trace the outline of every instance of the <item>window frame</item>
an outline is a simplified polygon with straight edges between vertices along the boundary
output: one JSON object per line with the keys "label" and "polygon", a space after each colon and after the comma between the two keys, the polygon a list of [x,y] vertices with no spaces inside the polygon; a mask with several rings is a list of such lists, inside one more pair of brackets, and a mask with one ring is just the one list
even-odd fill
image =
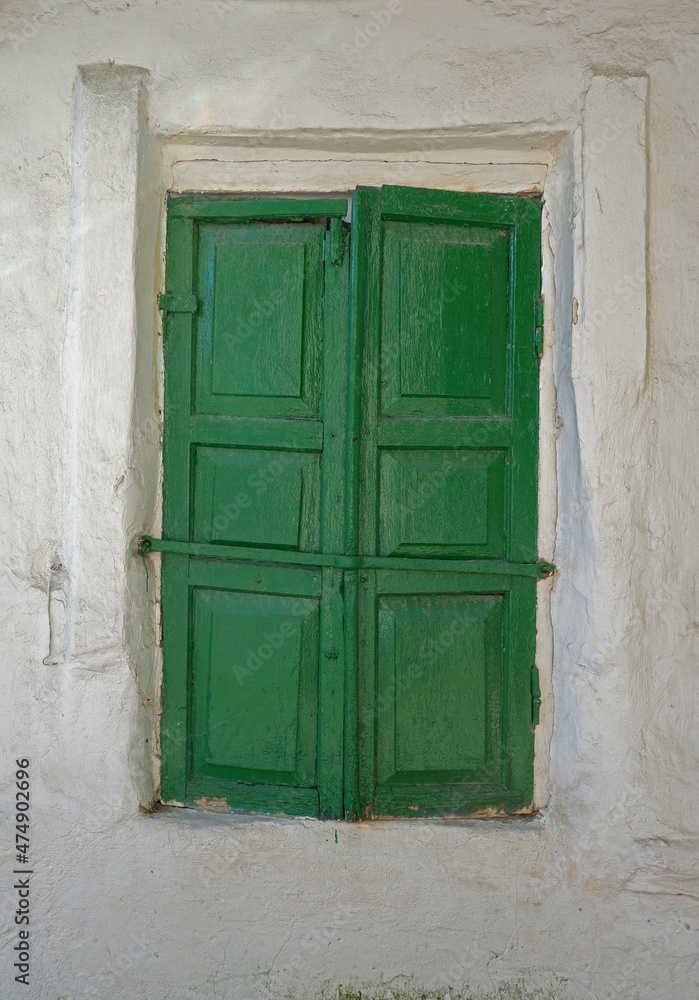
{"label": "window frame", "polygon": [[[168,263],[172,257],[170,250],[172,239],[175,244],[180,243],[180,252],[183,248],[182,237],[185,223],[191,236],[195,218],[215,219],[240,217],[241,211],[249,213],[251,201],[260,206],[259,199],[247,199],[232,200],[203,195],[177,199],[178,210],[175,214],[176,220],[174,227],[168,226]],[[536,247],[537,274],[540,268],[540,243],[541,237],[539,217],[540,205],[537,212],[531,212],[532,199],[523,198],[518,196],[499,196],[498,200],[501,207],[505,207],[505,201],[515,215],[528,215],[529,219],[523,220],[530,225],[520,225],[520,238],[530,240],[530,249]],[[269,218],[276,217],[283,212],[286,218],[303,218],[306,211],[318,212],[319,201],[313,198],[308,202],[291,202],[286,199],[279,199],[272,202],[264,198],[263,217]],[[181,290],[185,285],[193,279],[194,254],[185,252],[174,271],[168,270],[168,292],[172,295],[187,296],[188,292]],[[354,790],[358,788],[358,783],[353,782],[351,775],[352,766],[351,762],[356,753],[356,747],[351,746],[352,740],[348,737],[345,747],[344,781],[347,789],[346,801],[353,804],[348,811],[360,815],[371,815],[371,810],[364,809],[360,812],[356,807],[357,800],[354,796]],[[183,787],[182,774],[175,775],[171,768],[169,773],[164,768],[163,798],[167,800],[183,801],[186,797],[177,794],[177,790]],[[495,219],[488,213],[488,203],[492,203],[492,196],[481,197],[471,194],[470,199],[476,212],[490,224],[502,224],[502,215]],[[403,189],[407,191],[408,207],[392,204],[389,197],[386,207],[385,217],[389,218],[393,216],[405,218],[411,216],[410,199],[420,196],[407,189]],[[194,319],[192,313],[168,313],[168,337],[170,322],[189,324],[189,336],[191,345],[193,335],[192,326]],[[453,199],[446,198],[447,204],[438,209],[438,213],[451,219],[459,219],[458,196]],[[349,511],[357,511],[357,505],[352,503],[352,490],[357,489],[358,467],[353,467],[348,476]],[[359,266],[353,248],[353,280],[356,284],[353,288],[354,314],[355,318],[361,314],[361,307],[357,299],[356,278]],[[537,480],[536,462],[534,464],[530,481],[530,487],[533,482],[534,504],[534,525],[533,536],[536,540]],[[531,773],[525,786],[527,790],[524,796],[518,791],[515,804],[517,811],[524,806],[524,799],[531,803]],[[163,733],[164,737],[163,744],[165,748],[182,738],[168,726]],[[177,507],[177,500],[169,495],[165,485],[163,491],[164,508],[167,513],[170,503],[173,509]],[[350,342],[350,362],[360,360],[357,352],[358,338]],[[180,705],[180,711],[184,713],[179,721],[187,730],[186,710]],[[360,205],[363,199],[364,192],[360,191],[355,194],[355,205]],[[169,594],[168,585],[164,580],[163,589],[164,601]],[[490,804],[481,800],[475,805],[479,808]],[[167,558],[175,564],[175,553],[170,553]],[[351,424],[356,416],[357,410],[356,405],[352,411]],[[348,553],[352,552],[353,542],[348,542]],[[330,813],[337,815],[337,808],[330,807]],[[505,580],[502,585],[505,590],[511,581]],[[186,373],[187,365],[183,359],[182,370]],[[173,525],[166,513],[166,524]],[[350,734],[352,727],[346,725],[346,732]],[[338,217],[340,209],[338,205],[334,218]],[[193,237],[190,241],[190,248],[195,246]],[[536,227],[530,224],[536,216]],[[491,575],[489,585],[492,590],[493,580]],[[180,685],[178,700],[182,702]],[[294,211],[290,210],[289,205],[294,204]],[[173,572],[172,579],[176,579],[177,573]],[[402,814],[412,815],[404,809]],[[536,559],[535,547],[532,559]],[[450,811],[445,807],[441,813]],[[186,560],[187,556],[182,556],[182,561]],[[531,748],[533,759],[533,740]],[[182,288],[177,287],[182,281]],[[357,323],[353,324],[356,332]],[[515,296],[518,289],[515,285]],[[347,711],[351,710],[348,703]],[[181,633],[178,642],[182,640]],[[352,688],[351,681],[348,690]],[[170,752],[165,752],[166,758]],[[166,409],[166,422],[168,418]],[[536,391],[538,396],[538,385]],[[167,455],[167,444],[165,450]]]}

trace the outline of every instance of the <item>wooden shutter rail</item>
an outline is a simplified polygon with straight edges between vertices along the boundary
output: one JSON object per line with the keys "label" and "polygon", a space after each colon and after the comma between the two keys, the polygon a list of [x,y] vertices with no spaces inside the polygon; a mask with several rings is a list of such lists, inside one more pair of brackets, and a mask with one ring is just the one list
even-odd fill
{"label": "wooden shutter rail", "polygon": [[556,570],[554,564],[544,561],[533,563],[519,563],[491,560],[469,560],[397,557],[359,556],[255,548],[218,544],[158,539],[144,534],[139,540],[138,551],[144,556],[152,552],[175,553],[198,557],[225,559],[235,561],[288,564],[315,567],[332,567],[349,570],[365,569],[370,570],[418,570],[425,571],[534,577],[540,579],[547,577]]}

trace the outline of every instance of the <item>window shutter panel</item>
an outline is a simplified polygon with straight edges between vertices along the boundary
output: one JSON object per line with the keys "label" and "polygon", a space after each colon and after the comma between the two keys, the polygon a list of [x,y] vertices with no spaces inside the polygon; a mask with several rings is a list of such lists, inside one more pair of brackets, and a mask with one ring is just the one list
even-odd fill
{"label": "window shutter panel", "polygon": [[[312,203],[177,200],[170,203],[167,280],[170,297],[196,295],[196,314],[167,313],[165,335],[164,536],[191,542],[244,547],[263,564],[266,549],[313,553],[342,544],[337,475],[341,474],[343,435],[333,444],[343,413],[344,383],[339,407],[323,398],[324,367],[334,366],[342,378],[346,337],[341,304],[347,293],[347,268],[325,266],[326,249],[347,206],[341,201]],[[337,619],[337,571],[301,566],[277,566],[165,553],[163,566],[164,630],[163,800],[224,799],[232,808],[309,815],[341,815],[341,737],[342,683],[335,682],[338,665],[321,651],[343,647]]]}
{"label": "window shutter panel", "polygon": [[[536,580],[484,571],[482,560],[525,562],[536,560],[538,417],[538,368],[535,347],[535,307],[540,288],[540,202],[528,199],[386,187],[365,199],[355,235],[369,244],[361,250],[364,288],[361,337],[364,347],[361,436],[360,551],[371,555],[425,557],[425,570],[375,570],[359,575],[359,797],[365,815],[450,815],[490,807],[511,811],[527,806],[532,796],[531,666],[534,661]],[[479,560],[479,573],[434,573],[428,559]]]}

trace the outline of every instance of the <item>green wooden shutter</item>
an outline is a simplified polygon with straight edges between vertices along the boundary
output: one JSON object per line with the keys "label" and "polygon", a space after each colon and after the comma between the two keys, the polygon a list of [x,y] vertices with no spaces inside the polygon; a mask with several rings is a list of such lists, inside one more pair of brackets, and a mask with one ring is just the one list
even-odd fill
{"label": "green wooden shutter", "polygon": [[[366,815],[458,815],[490,806],[509,811],[528,805],[532,795],[531,671],[535,650],[536,579],[499,571],[503,564],[532,563],[536,558],[538,418],[538,367],[534,342],[535,308],[540,286],[540,202],[528,199],[385,187],[379,192],[363,191],[355,198],[354,258],[361,273],[355,304],[363,350],[358,542],[361,553],[394,558],[393,568],[360,572],[358,604],[358,787],[347,782],[351,801]],[[401,569],[400,559],[421,560],[423,568]],[[459,572],[441,572],[447,560],[458,562]]]}
{"label": "green wooden shutter", "polygon": [[174,199],[169,204],[165,349],[164,531],[163,590],[164,660],[162,740],[164,801],[224,798],[233,808],[323,816],[463,814],[486,807],[513,812],[532,801],[531,674],[535,644],[538,405],[535,311],[540,279],[540,204],[537,200],[386,187],[354,193],[351,262],[342,223],[345,201]]}
{"label": "green wooden shutter", "polygon": [[[173,553],[163,557],[164,673],[162,739],[164,800],[226,799],[234,808],[338,817],[342,810],[343,645],[339,571],[330,567],[261,565],[272,551],[294,554],[341,551],[344,529],[344,495],[340,487],[344,457],[347,267],[343,260],[345,201],[231,201],[190,198],[170,201],[168,219],[165,375],[164,537],[213,546],[237,546],[248,559],[240,562]],[[178,304],[194,302],[195,312],[177,312]]]}

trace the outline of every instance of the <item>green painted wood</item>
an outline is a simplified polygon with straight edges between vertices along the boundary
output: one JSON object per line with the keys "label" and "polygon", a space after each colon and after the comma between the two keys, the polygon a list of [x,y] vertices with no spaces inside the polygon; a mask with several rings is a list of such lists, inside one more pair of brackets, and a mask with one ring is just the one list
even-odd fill
{"label": "green painted wood", "polygon": [[[352,249],[364,269],[357,282],[363,289],[360,338],[363,345],[360,490],[360,553],[393,559],[386,572],[360,572],[358,733],[361,805],[365,815],[460,815],[488,805],[513,812],[530,802],[533,750],[529,672],[534,653],[535,578],[515,574],[514,565],[532,565],[536,558],[538,422],[538,368],[534,344],[536,300],[540,293],[540,201],[391,187],[382,189],[354,237],[366,244]],[[401,585],[391,592],[390,579]]]}
{"label": "green painted wood", "polygon": [[[189,425],[190,431],[190,443],[194,445],[200,444],[219,445],[234,447],[254,447],[287,449],[298,452],[321,452],[323,448],[323,422],[319,420],[306,420],[275,418],[257,418],[253,421],[243,417],[236,417],[195,413],[191,417]],[[271,482],[271,471],[266,479]]]}
{"label": "green painted wood", "polygon": [[[192,376],[192,346],[195,321],[193,315],[176,313],[163,315],[164,333],[163,351],[164,357],[164,424],[163,463],[167,472],[163,484],[163,531],[166,536],[184,539],[189,537],[190,497],[190,448],[183,431],[187,425],[192,406],[191,394]],[[170,291],[179,294],[191,294],[194,284],[198,237],[196,227],[188,219],[172,219],[168,221],[166,256],[166,281]]]}
{"label": "green painted wood", "polygon": [[382,287],[381,378],[381,414],[385,416],[504,416],[506,411],[509,254],[509,230],[476,225],[405,222],[385,222],[383,229],[384,242]]}
{"label": "green painted wood", "polygon": [[505,596],[500,594],[474,595],[470,594],[448,595],[438,593],[380,597],[378,604],[377,712],[379,716],[377,756],[377,786],[408,786],[408,796],[416,794],[416,786],[481,782],[497,784],[501,768]]}
{"label": "green painted wood", "polygon": [[381,265],[382,237],[379,191],[368,189],[364,192],[364,204],[360,218],[363,224],[354,234],[355,241],[363,241],[364,246],[356,249],[357,259],[363,266],[357,278],[362,290],[357,318],[362,327],[357,339],[361,346],[362,357],[361,368],[359,434],[359,452],[357,498],[359,523],[358,540],[360,554],[368,556],[377,554],[378,505],[377,472],[377,417],[379,402],[382,359],[380,352],[382,281]]}
{"label": "green painted wood", "polygon": [[343,766],[345,658],[343,628],[342,571],[334,568],[324,568],[323,573],[323,593],[321,607],[321,626],[318,699],[319,707],[318,751],[318,785],[320,797],[320,814],[322,818],[341,819],[343,814]]}
{"label": "green painted wood", "polygon": [[373,816],[373,808],[377,790],[376,768],[377,762],[376,746],[378,729],[378,720],[376,685],[377,680],[376,657],[377,646],[376,585],[376,570],[359,571],[358,580],[357,609],[358,635],[357,642],[357,737],[358,772],[358,791],[360,814],[364,819]]}
{"label": "green painted wood", "polygon": [[196,305],[197,313],[164,313],[166,380],[164,541],[143,539],[142,551],[162,551],[164,644],[163,789],[173,802],[224,798],[232,809],[332,817],[462,815],[488,807],[513,813],[531,802],[533,756],[531,667],[535,651],[536,580],[554,568],[536,561],[538,374],[535,339],[540,278],[540,201],[390,187],[355,192],[350,250],[342,200],[180,198],[169,201],[166,305]]}
{"label": "green painted wood", "polygon": [[[344,484],[347,440],[347,368],[349,261],[346,252],[347,235],[342,219],[331,218],[325,237],[324,256],[325,265],[322,396],[322,414],[324,429],[320,531],[320,549],[323,554],[343,553],[345,543],[346,497]],[[323,571],[323,596],[321,610],[321,640],[319,675],[319,770],[320,816],[339,820],[343,814],[343,763],[345,662],[342,581],[341,568],[327,567]]]}
{"label": "green painted wood", "polygon": [[161,798],[163,802],[185,802],[187,798],[187,774],[191,752],[188,719],[189,715],[189,676],[190,622],[189,590],[187,578],[189,558],[185,555],[172,553],[163,558],[161,585],[163,650],[162,700],[164,707],[160,725],[161,769]]}
{"label": "green painted wood", "polygon": [[316,788],[317,745],[319,606],[318,599],[196,588],[193,592],[193,648],[192,671],[193,775],[217,778],[247,784],[269,784],[310,788]]}
{"label": "green painted wood", "polygon": [[[317,772],[318,718],[319,625],[323,578],[318,570],[244,565],[190,558],[188,579],[189,627],[189,682],[185,687],[189,705],[188,736],[189,754],[186,760],[186,793],[178,799],[195,805],[203,799],[225,799],[232,809],[317,816],[319,807]],[[186,650],[187,615],[182,617],[181,646]],[[173,706],[164,699],[164,721]]]}
{"label": "green painted wood", "polygon": [[344,766],[344,808],[345,818],[350,821],[360,819],[362,810],[359,788],[359,757],[357,720],[359,708],[358,645],[358,571],[348,569],[344,574],[344,631],[345,653]]}
{"label": "green painted wood", "polygon": [[320,550],[325,553],[343,553],[345,549],[346,495],[345,486],[345,473],[348,429],[347,425],[348,327],[349,262],[345,255],[345,235],[342,220],[332,219],[326,236],[325,256],[325,290],[322,412],[324,432],[322,502],[322,533]]}
{"label": "green painted wood", "polygon": [[438,440],[443,448],[455,449],[462,448],[507,449],[512,446],[514,434],[513,422],[508,418],[466,420],[455,420],[450,417],[430,417],[430,420],[417,420],[393,419],[380,421],[378,429],[378,444],[380,448],[406,449],[413,448],[429,448],[434,441]]}
{"label": "green painted wood", "polygon": [[247,224],[206,223],[199,226],[198,293],[201,311],[197,325],[195,383],[196,412],[203,413],[263,417],[318,417],[320,404],[323,321],[323,257],[325,225],[318,223],[279,223],[251,222]]}
{"label": "green painted wood", "polygon": [[194,775],[188,780],[189,805],[207,808],[213,805],[217,811],[227,803],[231,812],[253,813],[307,817],[318,817],[319,802],[317,789],[297,788],[289,785],[257,784],[252,785],[238,784]]}
{"label": "green painted wood", "polygon": [[506,454],[504,450],[424,448],[420,450],[382,450],[379,454],[379,476],[380,510],[379,543],[381,554],[407,556],[503,559],[505,550]]}
{"label": "green painted wood", "polygon": [[189,580],[191,586],[225,590],[230,580],[234,580],[236,589],[247,592],[277,594],[320,599],[322,592],[322,573],[318,568],[272,566],[255,563],[230,564],[226,561],[207,559],[191,558],[189,566]]}
{"label": "green painted wood", "polygon": [[536,197],[528,197],[464,193],[388,185],[381,188],[381,205],[382,217],[388,220],[398,219],[407,221],[431,219],[437,222],[453,222],[498,228],[517,225],[523,222],[541,219],[541,200]]}
{"label": "green painted wood", "polygon": [[[187,775],[191,758],[189,682],[190,620],[189,590],[187,583],[187,556],[173,553],[163,558],[161,590],[164,665],[162,695],[164,709],[161,719],[161,796],[164,801],[184,802],[187,798]],[[163,313],[164,392],[164,426],[163,461],[168,473],[163,482],[163,531],[166,536],[189,539],[190,497],[190,448],[181,431],[186,426],[191,406],[191,376],[194,317],[191,313]],[[196,228],[189,219],[168,219],[166,243],[166,283],[170,292],[177,295],[192,295],[194,286],[197,240]]]}
{"label": "green painted wood", "polygon": [[364,803],[365,813],[376,816],[463,815],[491,806],[508,813],[525,808],[531,801],[533,776],[529,666],[535,651],[536,581],[493,576],[394,572],[377,574],[369,633],[375,636],[376,662],[373,691],[375,748],[373,797]]}
{"label": "green painted wood", "polygon": [[195,541],[228,543],[234,545],[309,551],[318,550],[320,540],[320,496],[321,456],[317,453],[301,453],[276,449],[230,448],[199,446],[194,451],[195,465],[194,510],[193,537]]}
{"label": "green painted wood", "polygon": [[196,314],[165,313],[166,407],[164,462],[165,534],[185,546],[184,555],[166,551],[163,560],[163,620],[169,622],[165,646],[163,787],[172,800],[226,799],[232,809],[341,817],[342,809],[344,653],[340,570],[199,558],[212,550],[275,555],[341,551],[344,543],[344,470],[348,275],[341,220],[347,206],[340,201],[226,202],[194,199],[170,204],[166,280],[170,305],[195,294],[200,305]]}
{"label": "green painted wood", "polygon": [[231,198],[226,196],[192,195],[190,196],[172,196],[168,202],[168,217],[173,219],[178,218],[187,218],[205,221],[231,221],[244,222],[262,220],[289,220],[302,221],[306,219],[344,217],[347,213],[347,201],[343,199],[290,199]]}
{"label": "green painted wood", "polygon": [[[539,393],[539,372],[537,354],[531,347],[534,342],[541,283],[541,202],[530,202],[532,209],[514,228],[512,249],[514,264],[512,299],[512,315],[513,345],[511,355],[512,400],[511,405],[512,421],[516,436],[511,453],[509,549],[507,557],[514,561],[536,559],[537,552]],[[533,212],[533,206],[539,206],[539,215]]]}

